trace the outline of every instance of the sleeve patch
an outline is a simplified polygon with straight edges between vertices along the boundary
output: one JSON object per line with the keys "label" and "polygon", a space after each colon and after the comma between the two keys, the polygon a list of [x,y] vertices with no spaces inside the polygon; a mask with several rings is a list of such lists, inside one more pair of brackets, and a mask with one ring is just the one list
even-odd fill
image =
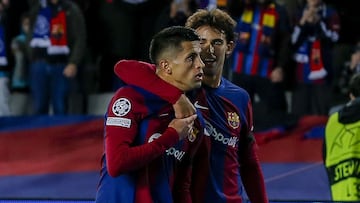
{"label": "sleeve patch", "polygon": [[106,125],[109,126],[117,126],[129,128],[131,127],[131,120],[127,118],[112,117],[108,117],[106,121]]}
{"label": "sleeve patch", "polygon": [[118,98],[114,103],[112,107],[112,112],[117,116],[125,116],[131,109],[131,104],[129,100],[125,98]]}

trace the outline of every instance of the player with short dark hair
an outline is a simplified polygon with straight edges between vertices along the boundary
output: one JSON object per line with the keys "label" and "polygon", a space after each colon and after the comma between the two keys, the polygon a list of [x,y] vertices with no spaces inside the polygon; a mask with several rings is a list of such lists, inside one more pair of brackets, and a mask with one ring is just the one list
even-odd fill
{"label": "player with short dark hair", "polygon": [[[199,10],[187,19],[186,26],[195,29],[200,36],[201,52],[201,58],[205,64],[204,71],[204,76],[201,88],[193,91],[188,96],[194,102],[194,106],[200,111],[204,118],[206,127],[204,133],[203,140],[191,163],[192,172],[185,173],[178,173],[176,186],[173,190],[176,202],[185,202],[202,203],[206,202],[217,203],[224,202],[239,203],[243,201],[244,186],[251,203],[268,203],[263,176],[256,151],[257,146],[252,133],[253,127],[251,99],[246,91],[222,77],[225,60],[232,52],[234,45],[234,30],[236,23],[227,13],[218,9],[213,10]],[[163,82],[153,82],[159,80],[150,68],[140,67],[136,69],[128,69],[116,66],[116,72],[126,83],[140,86],[170,101],[176,98],[182,98],[175,90],[172,95],[165,94],[169,88],[174,88]],[[184,182],[185,179],[192,182]]]}
{"label": "player with short dark hair", "polygon": [[[129,85],[125,85],[117,90],[110,102],[105,116],[104,153],[102,159],[102,169],[96,199],[96,203],[120,203],[124,202],[129,203],[135,202],[144,203],[151,202],[167,203],[173,201],[171,190],[173,181],[174,164],[183,160],[188,154],[188,146],[197,141],[197,134],[201,132],[194,124],[197,114],[181,119],[174,118],[174,111],[171,103],[141,88]],[[182,27],[170,27],[163,30],[154,36],[151,43],[150,54],[156,65],[156,75],[164,81],[173,85],[183,92],[200,87],[202,78],[202,69],[204,65],[200,57],[200,39],[193,29]],[[148,66],[150,64],[134,61],[121,60],[117,63],[115,67],[126,67],[131,69],[136,65]]]}

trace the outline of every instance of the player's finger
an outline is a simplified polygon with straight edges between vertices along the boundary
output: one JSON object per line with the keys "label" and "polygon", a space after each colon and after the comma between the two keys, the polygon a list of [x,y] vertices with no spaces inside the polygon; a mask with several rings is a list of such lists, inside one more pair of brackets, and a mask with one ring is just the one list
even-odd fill
{"label": "player's finger", "polygon": [[193,114],[195,115],[192,115],[186,118],[186,122],[189,124],[193,124],[194,120],[197,118],[197,114]]}

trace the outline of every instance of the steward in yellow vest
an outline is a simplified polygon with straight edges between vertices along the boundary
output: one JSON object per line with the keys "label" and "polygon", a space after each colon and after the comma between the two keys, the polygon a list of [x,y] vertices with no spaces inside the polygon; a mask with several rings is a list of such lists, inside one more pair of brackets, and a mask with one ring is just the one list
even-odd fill
{"label": "steward in yellow vest", "polygon": [[326,126],[324,145],[324,157],[325,165],[328,177],[333,201],[360,201],[360,74],[358,74],[353,76],[350,82],[350,95],[351,101],[344,106],[341,110],[331,115]]}

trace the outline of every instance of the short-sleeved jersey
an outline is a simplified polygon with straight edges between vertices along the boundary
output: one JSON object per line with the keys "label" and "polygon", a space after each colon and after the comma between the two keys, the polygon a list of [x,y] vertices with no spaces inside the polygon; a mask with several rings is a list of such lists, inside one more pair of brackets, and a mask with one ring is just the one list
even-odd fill
{"label": "short-sleeved jersey", "polygon": [[[252,123],[252,114],[251,103],[248,94],[242,89],[223,78],[218,88],[211,88],[204,85],[194,96],[194,104],[196,108],[200,109],[205,121],[206,126],[204,140],[205,145],[198,149],[198,155],[199,159],[194,158],[193,173],[198,175],[192,177],[192,186],[191,190],[192,194],[193,202],[234,202],[238,203],[242,201],[242,197],[243,189],[239,170],[242,153],[247,151],[249,144],[254,140],[251,133]],[[209,157],[209,159],[203,159],[204,155]]]}
{"label": "short-sleeved jersey", "polygon": [[105,140],[104,147],[105,151],[102,158],[102,162],[101,175],[98,187],[96,198],[97,203],[105,202],[110,203],[154,202],[165,203],[172,202],[172,194],[171,190],[173,182],[174,166],[179,162],[186,158],[192,145],[201,137],[194,134],[187,139],[180,141],[178,135],[174,129],[169,130],[168,125],[174,117],[172,105],[164,100],[140,88],[129,86],[124,86],[117,91],[110,102],[105,118],[105,132],[104,136]]}

